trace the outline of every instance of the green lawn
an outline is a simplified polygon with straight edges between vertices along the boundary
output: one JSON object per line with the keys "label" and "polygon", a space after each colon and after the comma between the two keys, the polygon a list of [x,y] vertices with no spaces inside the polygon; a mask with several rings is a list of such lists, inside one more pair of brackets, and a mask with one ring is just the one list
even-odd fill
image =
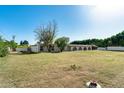
{"label": "green lawn", "polygon": [[[124,52],[101,51],[100,51],[80,51],[76,52],[72,52],[54,53],[49,53],[29,54],[20,55],[18,54],[12,54],[4,58],[0,58],[0,87],[53,87],[51,88],[56,87],[78,87],[76,88],[85,87],[85,83],[89,81],[90,80],[97,80],[102,87],[124,87]],[[78,68],[74,71],[71,67],[74,63]]]}

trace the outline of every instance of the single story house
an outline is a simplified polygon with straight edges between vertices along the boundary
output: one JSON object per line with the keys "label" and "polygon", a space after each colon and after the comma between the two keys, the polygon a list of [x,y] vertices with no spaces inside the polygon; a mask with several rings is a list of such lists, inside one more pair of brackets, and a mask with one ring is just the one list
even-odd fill
{"label": "single story house", "polygon": [[[73,44],[69,44],[65,47],[64,51],[75,51],[88,50],[96,50],[97,48],[97,46],[93,45],[79,45]],[[31,45],[30,48],[31,51],[34,52],[48,52],[48,51],[47,47],[44,47],[44,46],[40,44],[35,44],[37,45]],[[54,45],[54,43],[51,47],[51,52],[58,52],[61,50],[56,46],[58,45]],[[24,51],[28,51],[30,49],[27,48],[28,49],[24,48],[26,49],[22,48],[17,48],[16,51],[19,52]]]}
{"label": "single story house", "polygon": [[65,47],[65,51],[72,51],[85,50],[96,50],[97,48],[97,46],[95,45],[80,45],[74,44],[70,44]]}

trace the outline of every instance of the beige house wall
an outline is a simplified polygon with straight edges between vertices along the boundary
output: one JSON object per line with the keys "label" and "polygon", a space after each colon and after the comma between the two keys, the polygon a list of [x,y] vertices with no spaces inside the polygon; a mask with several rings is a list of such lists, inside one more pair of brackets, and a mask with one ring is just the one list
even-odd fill
{"label": "beige house wall", "polygon": [[[92,50],[93,45],[73,45],[69,44],[71,45],[67,45],[64,50],[65,51],[81,51],[88,50]],[[31,51],[34,52],[40,52],[41,51],[40,47],[41,48],[41,45],[39,44],[35,45],[32,45],[31,47]],[[52,52],[60,52],[60,49],[55,45],[53,45],[53,49]],[[16,48],[17,52],[22,51],[28,51],[27,48],[17,48],[17,50]],[[48,52],[48,48],[46,47],[42,47],[43,48],[42,51],[47,52]]]}

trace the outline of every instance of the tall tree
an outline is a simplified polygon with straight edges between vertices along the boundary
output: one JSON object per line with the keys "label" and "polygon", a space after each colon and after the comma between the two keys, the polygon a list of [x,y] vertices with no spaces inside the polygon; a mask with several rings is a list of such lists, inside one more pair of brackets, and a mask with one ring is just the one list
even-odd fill
{"label": "tall tree", "polygon": [[21,39],[20,44],[21,45],[23,45],[23,41]]}
{"label": "tall tree", "polygon": [[37,42],[43,43],[44,46],[47,47],[48,51],[49,49],[49,45],[53,44],[53,42],[56,36],[57,30],[57,23],[55,21],[51,21],[53,22],[49,22],[46,26],[43,25],[39,27],[41,28],[39,28],[34,31],[36,35],[35,35],[37,40],[39,41]]}
{"label": "tall tree", "polygon": [[26,40],[24,40],[23,43],[23,45],[29,45],[29,42]]}
{"label": "tall tree", "polygon": [[12,38],[12,39],[9,43],[9,45],[12,49],[14,52],[16,50],[17,44],[15,41],[15,37],[17,36],[13,35]]}
{"label": "tall tree", "polygon": [[98,46],[98,47],[102,47],[113,46],[124,46],[124,31],[122,31],[122,32],[108,38],[102,39],[90,39],[79,41],[74,41],[70,43],[72,44],[94,44]]}
{"label": "tall tree", "polygon": [[15,41],[15,37],[17,36],[13,35],[12,37],[12,41]]}

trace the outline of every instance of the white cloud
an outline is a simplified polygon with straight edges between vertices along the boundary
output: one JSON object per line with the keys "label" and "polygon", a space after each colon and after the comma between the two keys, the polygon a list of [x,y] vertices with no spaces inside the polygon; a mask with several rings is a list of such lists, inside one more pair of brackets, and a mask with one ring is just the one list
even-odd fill
{"label": "white cloud", "polygon": [[90,16],[92,21],[95,22],[107,22],[116,21],[120,21],[118,20],[124,16],[124,11],[123,13],[124,9],[124,6],[120,5],[99,5],[92,7],[92,9],[90,11]]}
{"label": "white cloud", "polygon": [[[120,5],[109,5],[109,4],[107,5],[103,4],[103,5],[89,6],[87,16],[89,20],[89,25],[87,31],[87,33],[89,33],[88,37],[87,35],[86,34],[87,39],[89,37],[94,38],[104,38],[109,37],[118,33],[122,31],[123,29],[124,31],[124,6]],[[83,11],[82,14],[83,16]]]}

